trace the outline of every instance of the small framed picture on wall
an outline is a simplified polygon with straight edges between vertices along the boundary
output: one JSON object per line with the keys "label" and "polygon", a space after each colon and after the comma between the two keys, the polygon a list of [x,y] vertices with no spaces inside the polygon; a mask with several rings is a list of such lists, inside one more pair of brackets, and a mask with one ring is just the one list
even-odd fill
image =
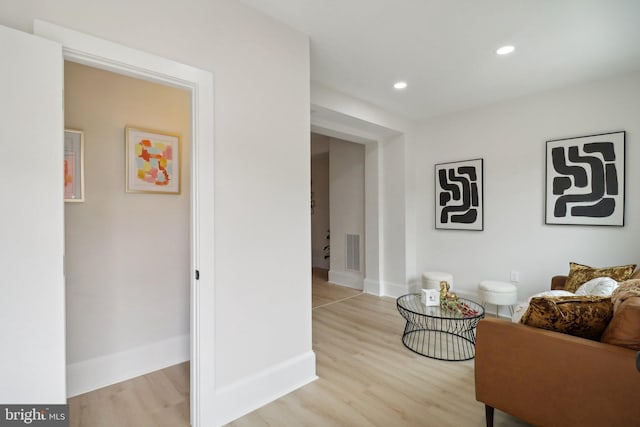
{"label": "small framed picture on wall", "polygon": [[84,132],[77,130],[66,129],[64,133],[64,198],[65,202],[84,202]]}
{"label": "small framed picture on wall", "polygon": [[126,127],[126,192],[136,193],[180,194],[180,135],[133,127]]}

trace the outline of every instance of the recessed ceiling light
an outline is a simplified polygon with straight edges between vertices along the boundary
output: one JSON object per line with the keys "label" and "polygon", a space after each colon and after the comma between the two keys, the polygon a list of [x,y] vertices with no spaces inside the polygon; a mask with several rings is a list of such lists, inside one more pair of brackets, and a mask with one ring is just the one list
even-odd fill
{"label": "recessed ceiling light", "polygon": [[507,46],[503,46],[497,49],[496,52],[499,55],[506,55],[512,53],[515,49],[515,47],[511,45],[505,45]]}
{"label": "recessed ceiling light", "polygon": [[398,81],[392,86],[396,89],[405,89],[407,87],[407,83],[403,81]]}

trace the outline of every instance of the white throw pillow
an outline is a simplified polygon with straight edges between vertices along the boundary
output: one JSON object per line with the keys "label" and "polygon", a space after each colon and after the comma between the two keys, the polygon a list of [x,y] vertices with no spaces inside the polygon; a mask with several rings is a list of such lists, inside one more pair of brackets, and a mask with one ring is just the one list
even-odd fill
{"label": "white throw pillow", "polygon": [[556,296],[572,296],[576,294],[563,290],[549,290],[533,295],[529,297],[526,303],[522,303],[517,306],[514,311],[512,318],[512,322],[516,323],[520,323],[521,318],[527,310],[529,306],[529,303],[533,297]]}
{"label": "white throw pillow", "polygon": [[604,296],[610,296],[614,290],[618,287],[618,282],[611,278],[607,277],[599,277],[591,280],[581,285],[575,292],[576,295],[585,296],[585,295]]}

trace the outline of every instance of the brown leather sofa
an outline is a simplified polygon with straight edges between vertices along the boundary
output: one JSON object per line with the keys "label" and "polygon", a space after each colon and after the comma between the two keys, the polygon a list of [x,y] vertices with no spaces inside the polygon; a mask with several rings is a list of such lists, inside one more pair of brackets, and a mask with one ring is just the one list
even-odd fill
{"label": "brown leather sofa", "polygon": [[[640,426],[640,373],[636,369],[636,351],[631,349],[492,318],[487,318],[480,321],[477,327],[475,365],[475,381],[476,399],[485,405],[487,427],[493,426],[494,408],[505,412],[535,426]],[[562,289],[567,276],[557,276],[552,279],[552,289]]]}

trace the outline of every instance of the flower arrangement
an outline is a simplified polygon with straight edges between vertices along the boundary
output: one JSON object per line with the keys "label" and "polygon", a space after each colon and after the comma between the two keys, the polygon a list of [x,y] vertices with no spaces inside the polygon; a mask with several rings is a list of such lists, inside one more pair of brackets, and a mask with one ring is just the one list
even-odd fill
{"label": "flower arrangement", "polygon": [[458,296],[454,293],[449,293],[450,285],[445,280],[440,283],[440,303],[441,309],[451,311],[461,315],[465,317],[469,317],[478,315],[478,311],[472,308],[466,303],[460,300]]}

